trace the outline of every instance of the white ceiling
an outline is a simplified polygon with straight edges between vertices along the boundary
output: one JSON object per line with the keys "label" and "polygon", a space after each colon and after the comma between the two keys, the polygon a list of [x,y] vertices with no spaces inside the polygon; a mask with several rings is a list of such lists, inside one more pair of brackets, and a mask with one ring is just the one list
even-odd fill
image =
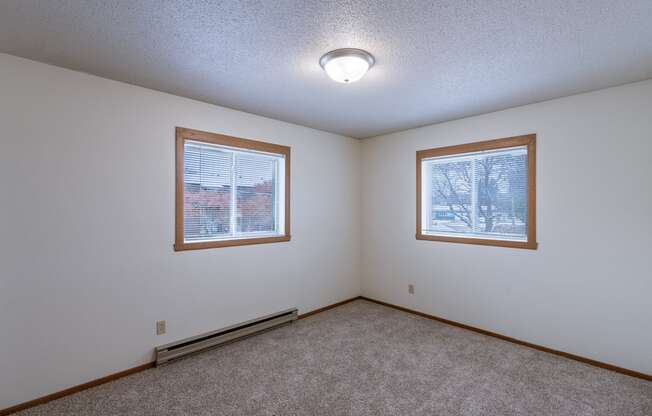
{"label": "white ceiling", "polygon": [[[91,0],[4,0],[0,2],[0,51],[282,120],[360,138],[625,83],[652,78],[652,0],[525,0],[355,1],[289,0],[273,1]],[[357,84],[343,85],[329,80],[317,63],[322,53],[341,47],[359,47],[374,54],[378,64]]]}

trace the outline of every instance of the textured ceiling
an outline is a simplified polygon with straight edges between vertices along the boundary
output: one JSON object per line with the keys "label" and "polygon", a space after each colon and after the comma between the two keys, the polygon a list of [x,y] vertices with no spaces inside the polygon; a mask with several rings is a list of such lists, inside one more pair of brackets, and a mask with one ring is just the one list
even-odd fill
{"label": "textured ceiling", "polygon": [[[273,1],[91,0],[1,0],[0,5],[0,51],[138,85],[333,132],[361,138],[644,79],[652,78],[652,0],[555,0],[327,1],[319,0]],[[368,50],[378,59],[375,67],[357,84],[343,85],[329,80],[317,63],[323,52],[342,47],[355,47]]]}

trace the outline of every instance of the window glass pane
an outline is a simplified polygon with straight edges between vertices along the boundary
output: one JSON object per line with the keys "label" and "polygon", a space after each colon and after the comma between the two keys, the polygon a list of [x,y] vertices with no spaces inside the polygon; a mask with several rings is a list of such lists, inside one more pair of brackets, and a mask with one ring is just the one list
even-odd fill
{"label": "window glass pane", "polygon": [[423,182],[432,189],[425,189],[423,195],[431,197],[430,213],[426,213],[423,232],[436,235],[454,235],[465,237],[489,238],[522,241],[527,241],[527,184],[528,180],[527,163],[527,148],[523,146],[499,150],[448,156],[426,160],[424,173],[431,177]]}
{"label": "window glass pane", "polygon": [[187,141],[184,145],[184,237],[186,241],[208,240],[223,237],[231,233],[231,177],[233,153],[222,151],[214,146],[200,144]]}
{"label": "window glass pane", "polygon": [[237,232],[243,233],[258,232],[275,232],[277,228],[277,212],[276,183],[278,160],[271,157],[252,154],[237,154],[236,159],[236,182]]}
{"label": "window glass pane", "polygon": [[472,203],[472,162],[468,160],[457,160],[453,159],[432,163],[432,219],[431,230],[449,233],[468,233],[472,231],[473,212]]}
{"label": "window glass pane", "polygon": [[516,154],[507,152],[478,157],[476,164],[476,179],[477,185],[476,232],[490,235],[495,234],[510,238],[526,239],[527,231],[527,158],[525,153]]}

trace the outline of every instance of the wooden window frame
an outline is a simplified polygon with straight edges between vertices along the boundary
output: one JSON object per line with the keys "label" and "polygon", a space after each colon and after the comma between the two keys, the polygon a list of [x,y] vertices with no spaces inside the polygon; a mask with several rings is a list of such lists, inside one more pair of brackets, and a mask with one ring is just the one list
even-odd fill
{"label": "wooden window frame", "polygon": [[[416,177],[417,181],[416,212],[416,240],[424,240],[506,247],[536,250],[538,245],[536,238],[536,134],[524,135],[444,147],[416,151]],[[527,241],[515,241],[477,238],[430,235],[422,233],[422,191],[421,187],[422,161],[429,158],[513,147],[518,146],[527,146],[528,196],[527,194],[528,210]]]}
{"label": "wooden window frame", "polygon": [[[176,173],[175,202],[175,239],[174,250],[179,251],[259,244],[291,241],[290,222],[290,185],[291,147],[214,133],[180,127],[176,127],[176,136],[175,169]],[[191,242],[185,242],[184,236],[184,140],[189,140],[231,147],[244,150],[252,150],[283,155],[285,159],[285,170],[284,175],[285,179],[284,234],[276,236],[225,239],[213,241]]]}

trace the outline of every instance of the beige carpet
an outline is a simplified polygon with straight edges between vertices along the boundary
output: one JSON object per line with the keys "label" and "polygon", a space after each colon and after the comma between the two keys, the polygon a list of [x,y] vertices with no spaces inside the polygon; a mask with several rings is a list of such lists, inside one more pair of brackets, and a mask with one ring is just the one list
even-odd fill
{"label": "beige carpet", "polygon": [[21,415],[301,415],[485,415],[561,415],[652,416],[652,383],[618,374],[442,324],[365,301],[359,300],[281,328],[155,369],[150,370],[25,411]]}

